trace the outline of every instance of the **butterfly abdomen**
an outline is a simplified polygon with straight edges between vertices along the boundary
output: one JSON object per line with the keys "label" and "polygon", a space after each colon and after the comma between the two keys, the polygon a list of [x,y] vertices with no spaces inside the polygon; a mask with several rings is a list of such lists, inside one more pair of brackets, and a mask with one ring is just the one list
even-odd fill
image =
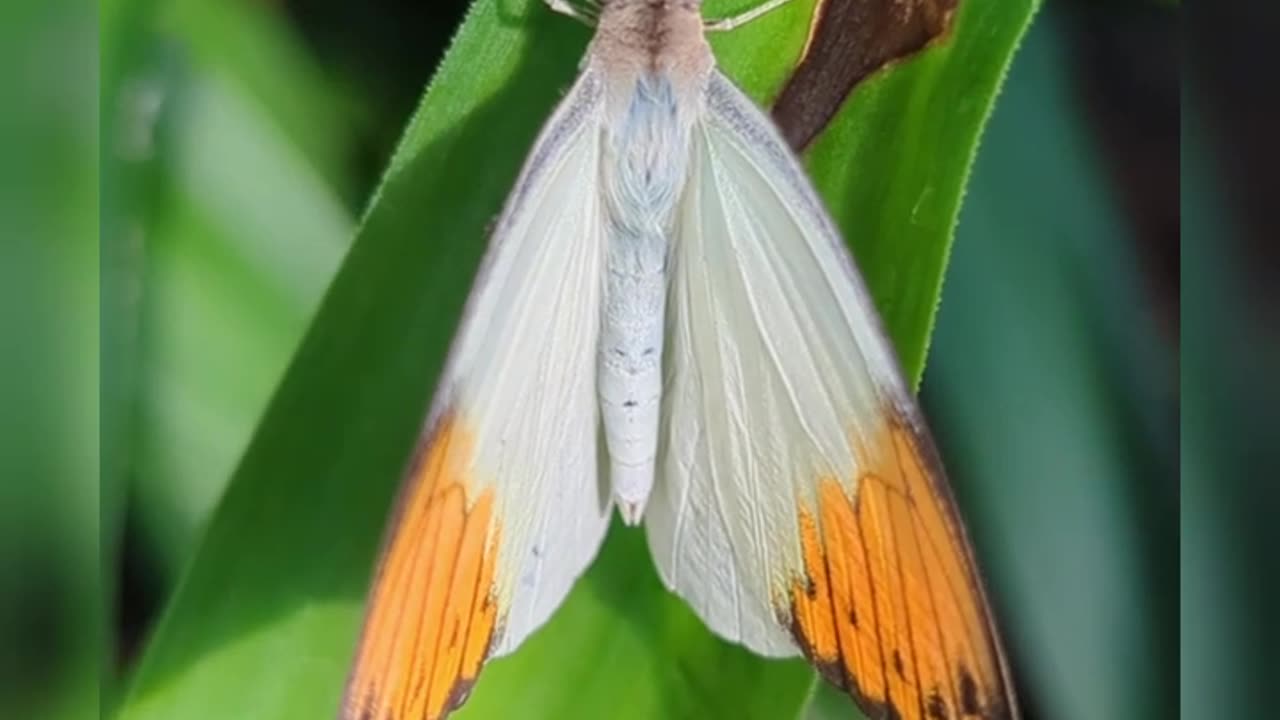
{"label": "butterfly abdomen", "polygon": [[658,437],[662,385],[661,364],[667,282],[666,268],[675,206],[685,181],[687,153],[680,151],[690,134],[679,119],[679,107],[671,82],[665,76],[646,73],[638,76],[623,121],[609,129],[601,169],[607,219],[606,277],[600,339],[598,388],[611,468],[610,482],[625,521],[638,523],[652,486]]}

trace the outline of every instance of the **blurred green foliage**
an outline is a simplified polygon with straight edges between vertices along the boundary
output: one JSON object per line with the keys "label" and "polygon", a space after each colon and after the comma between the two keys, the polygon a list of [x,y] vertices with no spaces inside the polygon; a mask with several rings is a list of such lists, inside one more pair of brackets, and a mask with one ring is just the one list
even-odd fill
{"label": "blurred green foliage", "polygon": [[112,468],[129,478],[132,515],[167,584],[172,582],[224,486],[346,246],[354,223],[340,196],[352,128],[342,124],[344,99],[328,86],[282,18],[241,2],[187,2],[162,5],[148,11],[142,3],[120,2],[123,26],[114,32],[136,36],[111,106],[120,173],[135,183],[112,218],[127,256],[119,257],[119,282],[136,286],[124,319],[136,332],[128,365],[137,383],[127,396],[131,434],[117,437],[124,467]]}
{"label": "blurred green foliage", "polygon": [[1274,480],[1280,470],[1280,451],[1274,430],[1280,426],[1280,389],[1270,378],[1280,359],[1280,343],[1275,342],[1275,290],[1251,283],[1253,268],[1242,221],[1228,212],[1230,185],[1220,182],[1220,166],[1214,156],[1208,104],[1213,100],[1202,79],[1189,92],[1183,120],[1183,257],[1185,301],[1183,316],[1182,393],[1180,467],[1183,491],[1180,513],[1180,705],[1183,717],[1267,717],[1273,704],[1270,693],[1280,665],[1270,618],[1278,586],[1272,555],[1276,542],[1274,511],[1280,504],[1280,488]]}
{"label": "blurred green foliage", "polygon": [[[132,610],[115,604],[122,548],[149,573],[143,605],[178,595],[159,626],[127,627],[109,657],[105,696],[112,705],[136,667],[140,629],[155,636],[123,717],[313,717],[334,707],[349,656],[372,555],[390,496],[482,247],[481,240],[540,122],[571,77],[589,31],[530,2],[482,3],[452,48],[459,61],[445,67],[396,148],[361,145],[394,136],[407,120],[387,98],[386,84],[408,84],[413,97],[435,61],[378,69],[374,49],[337,52],[320,23],[344,16],[323,3],[290,3],[297,15],[234,0],[106,0],[102,5],[102,549],[108,613],[118,619]],[[1161,690],[1176,649],[1164,632],[1168,582],[1151,571],[1154,544],[1175,536],[1157,524],[1149,537],[1143,514],[1176,509],[1172,487],[1138,482],[1164,470],[1134,408],[1160,392],[1172,371],[1138,306],[1133,264],[1070,87],[1051,15],[1025,43],[969,184],[925,392],[995,595],[1020,680],[1037,718],[1139,718],[1169,715]],[[947,141],[957,124],[980,125],[999,76],[963,71],[1016,39],[1022,25],[986,20],[997,4],[968,3],[958,42],[864,88],[810,158],[819,184],[843,226],[868,230],[851,238],[913,376],[921,372],[971,146]],[[674,598],[663,598],[639,535],[615,533],[592,572],[549,626],[516,655],[489,668],[461,717],[504,716],[509,691],[551,718],[603,707],[623,708],[635,717],[683,717],[730,700],[763,718],[792,713],[809,691],[811,673],[800,663],[764,663],[712,639]],[[729,74],[762,99],[776,89],[803,34],[798,23],[808,5],[797,4],[713,43]],[[383,183],[364,207],[370,179],[360,160],[368,153],[390,158]],[[811,717],[849,707],[822,685]],[[749,3],[719,2],[707,14],[720,16]],[[555,662],[563,683],[542,682],[548,662]],[[346,244],[363,212],[357,243],[344,262]]]}
{"label": "blurred green foliage", "polygon": [[[1012,72],[969,188],[936,336],[935,355],[925,387],[955,483],[970,509],[969,521],[1004,611],[1007,638],[1023,682],[1046,718],[1160,718],[1176,713],[1172,698],[1159,692],[1172,674],[1177,645],[1171,629],[1176,571],[1165,561],[1176,538],[1177,485],[1170,458],[1156,453],[1175,444],[1174,413],[1140,417],[1134,402],[1155,396],[1155,407],[1174,411],[1175,371],[1144,308],[1142,280],[1116,199],[1108,190],[1099,152],[1073,96],[1063,40],[1048,22],[1032,30]],[[1025,184],[1037,188],[1010,202],[1011,190]]]}
{"label": "blurred green foliage", "polygon": [[97,211],[95,84],[97,63],[93,11],[72,1],[0,3],[0,90],[4,97],[0,120],[0,344],[0,718],[84,718],[95,710],[100,629],[97,541],[98,380],[97,249],[94,239]]}

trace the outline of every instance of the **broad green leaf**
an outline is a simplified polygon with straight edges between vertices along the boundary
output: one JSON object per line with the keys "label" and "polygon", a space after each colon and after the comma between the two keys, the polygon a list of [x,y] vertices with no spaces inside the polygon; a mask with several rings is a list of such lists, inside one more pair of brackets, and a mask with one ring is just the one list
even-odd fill
{"label": "broad green leaf", "polygon": [[[148,649],[123,718],[312,718],[333,716],[353,648],[366,587],[387,509],[418,429],[493,219],[541,123],[572,79],[589,37],[588,29],[547,11],[540,1],[477,2],[430,86],[372,200],[356,240],[234,478],[195,558]],[[640,531],[615,526],[600,557],[550,623],[514,655],[487,666],[460,718],[794,717],[805,702],[813,675],[801,661],[764,661],[711,636],[681,602],[660,589]],[[907,114],[901,125],[961,159],[938,169],[918,161],[903,166],[866,136],[861,154],[832,155],[823,142],[811,155],[819,182],[851,239],[894,230],[879,214],[845,213],[845,198],[859,199],[853,172],[879,185],[935,180],[930,193],[952,192],[932,230],[901,242],[902,252],[931,256],[932,276],[872,284],[931,312],[934,307],[955,207],[977,133],[1016,37],[1030,11],[1030,1],[964,31],[1008,40],[985,54],[963,56],[935,72],[940,102],[976,108],[957,132],[955,110],[921,116],[914,84],[887,82],[849,106],[876,120],[875,106]],[[812,3],[795,2],[743,29],[712,41],[724,70],[760,100],[775,92],[798,55]],[[891,315],[893,334],[924,348],[929,318],[899,328]],[[709,2],[708,16],[731,15],[751,2]],[[886,253],[867,272],[897,272]]]}
{"label": "broad green leaf", "polygon": [[1018,42],[1040,0],[961,0],[952,38],[856,88],[849,102],[811,149],[808,160],[811,173],[848,240],[909,378],[920,382],[959,207],[981,133]]}

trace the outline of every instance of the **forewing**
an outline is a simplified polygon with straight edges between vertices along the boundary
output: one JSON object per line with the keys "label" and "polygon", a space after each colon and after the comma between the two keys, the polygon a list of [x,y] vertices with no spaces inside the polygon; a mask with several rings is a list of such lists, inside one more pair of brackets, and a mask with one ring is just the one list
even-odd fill
{"label": "forewing", "polygon": [[463,700],[486,657],[508,653],[548,618],[597,551],[608,523],[610,494],[598,484],[595,359],[604,252],[598,191],[600,84],[589,71],[580,78],[540,136],[497,225],[436,396],[427,429],[407,477],[370,596],[365,625],[343,705],[342,718],[352,720],[422,720],[442,717]]}
{"label": "forewing", "polygon": [[853,263],[798,164],[762,113],[718,73],[709,85],[705,118],[694,135],[690,181],[682,202],[672,260],[661,473],[647,512],[650,545],[662,576],[718,634],[770,656],[803,653],[833,682],[849,691],[875,719],[1013,718],[1015,711],[996,636],[965,534],[930,439]]}

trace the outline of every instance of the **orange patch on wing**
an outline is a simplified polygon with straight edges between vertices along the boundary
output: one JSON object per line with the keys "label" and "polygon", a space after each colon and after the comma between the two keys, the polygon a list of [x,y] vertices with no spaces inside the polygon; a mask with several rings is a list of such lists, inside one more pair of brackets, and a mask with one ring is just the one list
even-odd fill
{"label": "orange patch on wing", "polygon": [[433,720],[444,717],[464,699],[492,645],[497,615],[493,578],[500,527],[493,516],[494,493],[490,488],[473,497],[468,470],[474,451],[471,436],[453,416],[445,416],[438,425],[414,465],[372,589],[360,645],[344,699],[342,720]]}
{"label": "orange patch on wing", "polygon": [[859,456],[864,467],[852,498],[834,477],[818,480],[816,511],[800,510],[801,546],[806,576],[791,586],[792,632],[807,656],[828,679],[850,692],[871,718],[911,720],[1003,720],[1016,716],[997,640],[963,529],[928,441],[896,416]]}

